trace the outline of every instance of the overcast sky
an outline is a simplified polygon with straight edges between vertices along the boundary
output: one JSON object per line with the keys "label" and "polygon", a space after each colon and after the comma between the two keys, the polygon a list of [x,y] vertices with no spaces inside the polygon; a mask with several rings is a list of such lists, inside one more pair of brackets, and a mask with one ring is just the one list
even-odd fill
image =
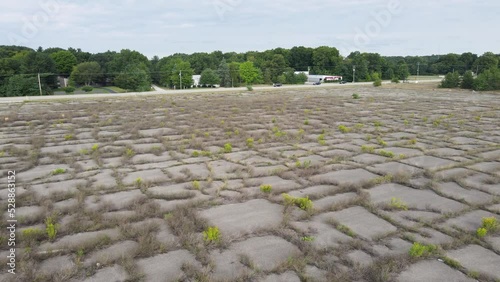
{"label": "overcast sky", "polygon": [[0,45],[21,45],[33,48],[42,47],[80,48],[93,53],[111,50],[134,49],[150,57],[157,55],[161,57],[176,53],[211,52],[216,50],[241,52],[298,46],[318,47],[324,45],[337,47],[345,57],[350,51],[377,52],[383,55],[423,55],[471,52],[481,54],[488,51],[500,54],[500,39],[497,30],[500,25],[500,0],[444,0],[440,1],[424,0],[415,1],[397,0],[306,0],[189,0],[175,1],[153,0],[146,1],[130,0],[28,0],[16,1],[0,0]]}

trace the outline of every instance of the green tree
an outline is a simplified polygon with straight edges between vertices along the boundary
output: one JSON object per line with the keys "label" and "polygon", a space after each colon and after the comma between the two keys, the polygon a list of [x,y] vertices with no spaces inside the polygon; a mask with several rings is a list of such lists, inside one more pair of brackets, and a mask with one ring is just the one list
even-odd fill
{"label": "green tree", "polygon": [[[184,61],[180,59],[176,59],[169,64],[168,68],[173,65],[173,68],[170,69],[170,80],[169,85],[178,89],[191,87],[193,83],[192,77],[194,73],[193,69],[188,61]],[[182,88],[181,86],[182,83]]]}
{"label": "green tree", "polygon": [[240,83],[241,79],[239,70],[240,68],[240,63],[238,62],[231,62],[229,65],[232,86],[237,87],[241,84]]}
{"label": "green tree", "polygon": [[131,64],[126,67],[124,71],[119,74],[115,79],[115,85],[121,88],[139,92],[142,92],[151,90],[151,79],[148,73],[147,67],[143,64]]}
{"label": "green tree", "polygon": [[408,76],[410,75],[409,71],[408,66],[404,61],[402,61],[398,63],[397,68],[395,74],[398,79],[403,81],[407,80]]}
{"label": "green tree", "polygon": [[339,65],[341,61],[339,50],[332,47],[323,46],[316,48],[313,52],[313,62],[314,66],[312,69],[312,73],[319,74],[334,74],[335,70],[338,69]]}
{"label": "green tree", "polygon": [[220,79],[220,85],[223,87],[230,87],[232,86],[231,81],[231,75],[229,65],[226,61],[227,60],[223,59],[220,64],[217,70],[217,73]]}
{"label": "green tree", "polygon": [[460,83],[460,77],[458,72],[455,72],[451,73],[451,72],[447,74],[441,83],[440,87],[445,88],[455,88],[459,87]]}
{"label": "green tree", "polygon": [[461,81],[460,87],[463,89],[473,89],[474,83],[474,79],[472,71],[466,71],[462,78],[462,83]]}
{"label": "green tree", "polygon": [[259,70],[255,67],[253,62],[249,61],[246,62],[239,65],[239,73],[242,79],[247,85],[251,85],[254,82],[258,80],[259,76]]}
{"label": "green tree", "polygon": [[77,65],[77,58],[71,52],[62,50],[51,54],[50,57],[54,60],[56,69],[59,75],[61,75],[67,77],[72,73],[73,67]]}
{"label": "green tree", "polygon": [[211,86],[220,84],[220,79],[216,72],[214,70],[210,69],[205,69],[202,73],[200,79],[200,84],[205,85]]}
{"label": "green tree", "polygon": [[101,73],[101,69],[100,65],[96,62],[84,62],[74,67],[73,71],[70,77],[70,84],[87,85],[91,85],[94,81],[100,77]]}
{"label": "green tree", "polygon": [[266,68],[269,69],[271,76],[271,80],[273,81],[277,81],[277,78],[282,75],[285,71],[287,66],[284,56],[280,54],[276,54],[268,64],[266,64]]}
{"label": "green tree", "polygon": [[486,52],[475,61],[472,67],[473,70],[478,70],[478,74],[480,74],[485,71],[491,69],[495,67],[498,67],[499,61],[498,57],[493,53],[491,52]]}
{"label": "green tree", "polygon": [[481,91],[500,90],[500,71],[497,67],[493,67],[488,70],[487,70],[482,73],[474,80],[473,87],[476,90]]}
{"label": "green tree", "polygon": [[[2,94],[2,96],[36,96],[40,95],[38,80],[35,75],[14,75],[9,78]],[[42,92],[45,94],[51,94],[50,89],[44,84],[42,84]]]}

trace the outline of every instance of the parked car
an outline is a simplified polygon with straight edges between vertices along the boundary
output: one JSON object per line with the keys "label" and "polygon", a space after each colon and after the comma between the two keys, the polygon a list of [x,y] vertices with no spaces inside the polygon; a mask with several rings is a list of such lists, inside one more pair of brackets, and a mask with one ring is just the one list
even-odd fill
{"label": "parked car", "polygon": [[281,87],[282,85],[282,83],[274,83],[273,86],[276,87]]}
{"label": "parked car", "polygon": [[314,83],[312,84],[314,85],[321,85],[321,82],[316,82]]}
{"label": "parked car", "polygon": [[340,84],[346,84],[346,81],[340,81]]}

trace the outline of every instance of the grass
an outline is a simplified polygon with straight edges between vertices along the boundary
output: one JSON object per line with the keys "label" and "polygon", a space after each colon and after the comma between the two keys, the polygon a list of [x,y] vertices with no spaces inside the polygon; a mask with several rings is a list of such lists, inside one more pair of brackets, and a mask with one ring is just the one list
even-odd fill
{"label": "grass", "polygon": [[246,144],[248,148],[253,148],[254,146],[254,140],[253,138],[249,138],[246,140]]}
{"label": "grass", "polygon": [[367,153],[373,153],[375,149],[373,146],[366,145],[362,145],[361,148],[362,152]]}
{"label": "grass", "polygon": [[233,148],[232,147],[231,143],[227,143],[224,145],[223,152],[226,153],[231,153]]}
{"label": "grass", "polygon": [[50,241],[51,239],[51,241],[55,240],[59,227],[59,226],[55,221],[53,217],[48,217],[45,219],[46,231],[47,235]]}
{"label": "grass", "polygon": [[200,190],[201,186],[199,182],[199,181],[196,180],[192,182],[192,188],[196,190]]}
{"label": "grass", "polygon": [[339,125],[338,127],[339,131],[341,131],[343,133],[347,133],[351,132],[352,129],[343,125]]}
{"label": "grass", "polygon": [[130,148],[127,148],[124,152],[125,157],[129,159],[133,157],[136,154],[134,150]]}
{"label": "grass", "polygon": [[64,136],[65,141],[75,140],[76,139],[74,135],[72,134],[68,134]]}
{"label": "grass", "polygon": [[352,96],[353,99],[360,99],[360,95],[356,93],[355,92]]}
{"label": "grass", "polygon": [[499,227],[499,223],[495,217],[485,217],[483,218],[482,219],[482,223],[481,227],[476,230],[476,234],[479,238],[483,238],[484,237],[489,233],[491,233],[497,231]]}

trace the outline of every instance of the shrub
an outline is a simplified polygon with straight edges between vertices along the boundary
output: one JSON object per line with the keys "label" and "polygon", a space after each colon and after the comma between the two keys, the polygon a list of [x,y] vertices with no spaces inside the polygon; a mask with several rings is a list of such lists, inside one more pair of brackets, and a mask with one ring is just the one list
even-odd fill
{"label": "shrub", "polygon": [[68,94],[73,93],[76,89],[74,87],[68,86],[66,87],[64,87],[63,90],[65,92]]}
{"label": "shrub", "polygon": [[472,71],[466,71],[462,78],[462,83],[461,81],[460,87],[463,89],[473,89],[474,83],[474,79]]}
{"label": "shrub", "polygon": [[373,82],[373,86],[375,87],[379,87],[382,86],[382,81],[381,79],[377,79]]}
{"label": "shrub", "polygon": [[254,90],[252,86],[250,85],[248,85],[247,88],[248,91],[253,91]]}
{"label": "shrub", "polygon": [[99,145],[98,144],[94,144],[91,149],[92,152],[97,152],[99,148]]}
{"label": "shrub", "polygon": [[393,77],[391,80],[392,83],[400,83],[400,81],[397,77]]}
{"label": "shrub", "polygon": [[204,231],[203,232],[203,237],[205,242],[207,243],[216,242],[220,241],[220,232],[218,227],[208,227],[208,229]]}
{"label": "shrub", "polygon": [[226,143],[224,146],[224,153],[231,153],[232,151],[232,147],[231,143]]}
{"label": "shrub", "polygon": [[272,186],[270,185],[264,185],[264,184],[260,186],[260,190],[265,193],[270,193],[272,190]]}
{"label": "shrub", "polygon": [[500,69],[494,67],[485,71],[478,75],[478,76],[474,81],[473,86],[474,90],[482,91],[495,90],[499,90],[500,88]]}
{"label": "shrub", "polygon": [[307,119],[304,121],[304,125],[309,125],[309,119]]}
{"label": "shrub", "polygon": [[353,99],[360,99],[360,95],[356,93],[355,92],[352,96]]}
{"label": "shrub", "polygon": [[315,240],[315,238],[311,236],[305,236],[301,238],[302,241],[307,242],[311,242]]}
{"label": "shrub", "polygon": [[89,86],[86,86],[82,87],[82,90],[87,93],[91,92],[93,91],[93,87]]}
{"label": "shrub", "polygon": [[130,148],[127,148],[124,153],[125,153],[126,158],[132,158],[135,154],[134,150]]}
{"label": "shrub", "polygon": [[437,247],[435,245],[429,244],[431,245],[426,245],[415,242],[409,251],[409,255],[416,258],[429,256],[430,255],[437,250]]}
{"label": "shrub", "polygon": [[199,157],[200,153],[198,151],[194,151],[192,154],[192,157]]}
{"label": "shrub", "polygon": [[349,227],[342,224],[338,224],[337,226],[336,224],[336,229],[345,234],[349,236],[354,238],[356,235]]}
{"label": "shrub", "polygon": [[135,182],[136,187],[141,187],[143,182],[142,177],[141,179],[140,177],[136,179]]}
{"label": "shrub", "polygon": [[460,77],[457,71],[452,73],[448,73],[443,80],[440,85],[440,87],[445,88],[455,88],[459,87],[460,83]]}

